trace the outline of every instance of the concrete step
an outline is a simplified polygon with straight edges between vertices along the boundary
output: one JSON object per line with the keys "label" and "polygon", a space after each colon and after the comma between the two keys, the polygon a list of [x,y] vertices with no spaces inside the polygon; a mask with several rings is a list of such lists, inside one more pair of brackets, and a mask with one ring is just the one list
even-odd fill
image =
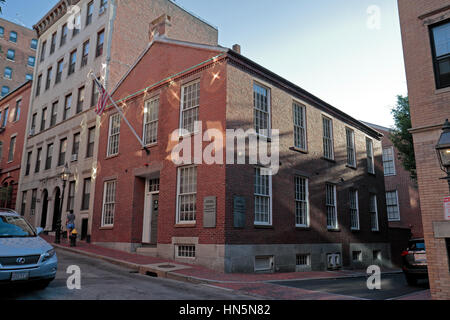
{"label": "concrete step", "polygon": [[154,247],[145,247],[137,248],[136,253],[140,255],[153,257],[157,257],[157,248],[156,246]]}

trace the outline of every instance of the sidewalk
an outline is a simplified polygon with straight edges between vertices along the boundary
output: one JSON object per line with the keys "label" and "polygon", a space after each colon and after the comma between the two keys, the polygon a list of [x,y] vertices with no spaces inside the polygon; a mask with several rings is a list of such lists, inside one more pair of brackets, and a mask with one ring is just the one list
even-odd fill
{"label": "sidewalk", "polygon": [[[44,235],[43,238],[57,248],[99,259],[137,271],[142,274],[192,283],[210,285],[228,290],[237,290],[246,293],[279,300],[352,300],[357,298],[294,288],[283,287],[268,283],[273,281],[332,279],[355,277],[365,277],[366,273],[362,271],[352,271],[348,270],[334,271],[262,274],[225,274],[200,266],[186,264],[164,259],[139,255],[106,248],[81,241],[77,242],[77,248],[71,248],[65,238],[59,246],[54,244],[54,237]],[[399,270],[384,270],[384,273],[397,273]],[[411,300],[421,299],[413,295]],[[407,296],[401,299],[409,300]],[[427,296],[422,294],[423,298]]]}

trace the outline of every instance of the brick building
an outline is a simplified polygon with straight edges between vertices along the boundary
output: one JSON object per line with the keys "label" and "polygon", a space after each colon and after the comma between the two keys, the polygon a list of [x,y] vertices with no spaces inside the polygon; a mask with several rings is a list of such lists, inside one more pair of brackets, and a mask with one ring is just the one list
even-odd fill
{"label": "brick building", "polygon": [[443,124],[450,114],[450,6],[448,1],[440,0],[398,0],[409,95],[412,121],[412,132],[414,140],[423,226],[427,250],[427,255],[431,292],[434,299],[450,299],[450,268],[449,264],[450,222],[444,220],[443,198],[449,195],[448,184],[443,180],[439,179],[446,175],[441,171],[435,147],[442,132]]}
{"label": "brick building", "polygon": [[[241,55],[238,46],[231,50],[220,47],[169,39],[170,27],[165,24],[159,26],[160,31],[114,91],[113,97],[148,146],[149,156],[113,107],[108,108],[101,118],[94,210],[92,239],[96,244],[128,251],[135,251],[210,267],[225,272],[320,270],[342,266],[356,268],[373,264],[390,265],[390,254],[382,158],[381,135],[376,131]],[[195,165],[175,165],[170,155],[179,142],[189,137],[200,140],[207,129],[216,129],[218,142],[227,129],[246,129],[256,128],[259,141],[268,139],[263,130],[280,129],[280,171],[272,177],[263,175],[264,168],[258,165],[207,164],[195,161]],[[172,132],[177,133],[180,127],[187,130],[181,139],[176,133],[173,141]],[[201,127],[194,126],[195,119],[201,120]],[[200,143],[205,149],[210,143]]]}
{"label": "brick building", "polygon": [[31,89],[31,81],[27,81],[5,96],[0,99],[0,121],[1,125],[0,134],[0,207],[5,208],[15,209],[18,189],[18,185],[21,167],[22,152],[25,138],[26,125],[29,106],[29,101]]}
{"label": "brick building", "polygon": [[32,80],[34,71],[36,55],[36,51],[38,44],[37,36],[35,31],[19,25],[4,19],[0,18],[0,70],[1,74],[0,79],[0,85],[1,91],[0,96],[4,96],[28,80]]}
{"label": "brick building", "polygon": [[[69,210],[73,209],[76,215],[76,226],[83,238],[90,234],[92,210],[95,196],[94,182],[96,174],[98,132],[101,124],[93,109],[97,102],[98,92],[88,74],[91,72],[103,82],[108,90],[112,89],[142,51],[148,44],[148,36],[150,23],[163,14],[167,14],[168,23],[172,24],[171,37],[210,44],[217,44],[218,33],[216,29],[168,0],[129,0],[125,1],[109,0],[60,0],[34,27],[39,37],[39,47],[31,100],[31,111],[28,118],[27,137],[23,152],[32,156],[22,158],[22,166],[31,166],[33,172],[28,176],[22,171],[20,179],[20,194],[29,199],[37,189],[38,206],[33,217],[28,207],[25,211],[26,215],[35,226],[41,226],[47,231],[55,230],[59,211],[61,207],[63,220]],[[65,191],[59,175],[67,163],[72,174]],[[19,209],[23,201],[20,196],[16,201]]]}

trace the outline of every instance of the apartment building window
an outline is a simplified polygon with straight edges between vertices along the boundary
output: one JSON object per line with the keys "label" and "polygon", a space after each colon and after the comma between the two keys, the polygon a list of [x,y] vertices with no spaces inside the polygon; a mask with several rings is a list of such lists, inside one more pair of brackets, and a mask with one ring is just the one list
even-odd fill
{"label": "apartment building window", "polygon": [[60,146],[58,162],[58,166],[64,166],[66,161],[67,143],[67,138],[60,140]]}
{"label": "apartment building window", "polygon": [[12,61],[16,60],[15,59],[15,50],[13,49],[8,49],[7,54],[7,59],[8,59]]}
{"label": "apartment building window", "polygon": [[100,4],[99,15],[103,14],[106,10],[108,5],[108,0],[100,0]]}
{"label": "apartment building window", "polygon": [[296,255],[296,266],[299,267],[307,267],[311,266],[311,255],[309,254],[298,254],[300,255]]}
{"label": "apartment building window", "polygon": [[28,152],[27,156],[26,165],[25,176],[28,176],[30,173],[31,166],[31,162],[32,152],[30,152],[32,151]]}
{"label": "apartment building window", "polygon": [[295,102],[293,104],[294,133],[294,142],[295,148],[306,151],[307,150],[306,133],[306,107]]}
{"label": "apartment building window", "polygon": [[75,181],[71,181],[69,184],[68,196],[67,207],[67,211],[74,210],[75,198],[75,191],[76,183]]}
{"label": "apartment building window", "polygon": [[269,170],[264,168],[255,168],[255,189],[254,193],[255,205],[255,225],[272,225],[272,177]]}
{"label": "apartment building window", "polygon": [[28,61],[28,66],[33,67],[35,66],[35,60],[36,60],[34,56],[29,56]]}
{"label": "apartment building window", "polygon": [[257,134],[267,137],[271,136],[270,111],[270,91],[269,89],[255,83],[253,87],[254,103],[254,128]]}
{"label": "apartment building window", "polygon": [[23,191],[22,194],[21,211],[21,215],[22,217],[25,216],[26,208],[26,203],[27,191]]}
{"label": "apartment building window", "polygon": [[47,71],[47,76],[45,90],[48,90],[50,88],[52,75],[52,67],[50,67]]}
{"label": "apartment building window", "polygon": [[80,143],[80,134],[78,133],[74,135],[73,139],[72,156],[71,161],[73,162],[78,160],[79,149]]}
{"label": "apartment building window", "polygon": [[347,165],[353,168],[356,168],[356,156],[355,139],[355,135],[354,131],[348,128],[346,128],[346,132],[347,150]]}
{"label": "apartment building window", "polygon": [[62,75],[63,71],[64,63],[63,65],[64,61],[63,59],[59,61],[58,60],[57,67],[57,71],[55,83],[56,84],[60,82],[61,82]]}
{"label": "apartment building window", "polygon": [[309,227],[309,200],[308,183],[308,179],[301,177],[296,176],[295,179],[295,189],[296,211],[296,227]]}
{"label": "apartment building window", "polygon": [[[99,97],[99,90],[96,84],[95,85],[95,81],[92,81],[92,93],[91,102],[91,106],[95,106],[97,104]],[[99,78],[98,80],[100,80]]]}
{"label": "apartment building window", "polygon": [[87,5],[86,22],[86,26],[90,25],[92,21],[94,5],[94,2],[92,1]]}
{"label": "apartment building window", "polygon": [[323,123],[323,141],[324,157],[325,159],[334,160],[334,149],[333,128],[333,124],[332,120],[326,117],[322,117]]}
{"label": "apartment building window", "polygon": [[35,135],[36,131],[36,125],[37,117],[37,113],[36,113],[32,115],[32,119],[30,132],[30,136],[31,136]]}
{"label": "apartment building window", "polygon": [[73,30],[72,37],[74,37],[79,34],[81,27],[81,16],[78,12],[78,14],[76,14],[73,20]]}
{"label": "apartment building window", "polygon": [[61,37],[60,42],[60,47],[61,47],[66,43],[68,31],[68,27],[67,24],[64,24],[62,27]]}
{"label": "apartment building window", "polygon": [[0,37],[3,38],[4,36],[4,28],[2,27],[0,27]]}
{"label": "apartment building window", "polygon": [[144,117],[144,143],[147,145],[153,144],[157,142],[158,132],[158,125],[159,103],[159,98],[155,98],[145,102]]}
{"label": "apartment building window", "polygon": [[373,174],[375,174],[374,159],[373,146],[373,142],[371,139],[367,138],[366,141],[367,159],[367,163],[368,173]]}
{"label": "apartment building window", "polygon": [[38,173],[40,170],[41,164],[42,148],[38,148],[37,151],[37,155],[35,167],[35,173]]}
{"label": "apartment building window", "polygon": [[181,104],[182,108],[181,113],[181,119],[180,128],[186,130],[190,133],[195,133],[199,129],[195,127],[195,123],[199,118],[200,94],[200,81],[195,81],[195,82],[182,86],[181,91],[181,95],[182,99]]}
{"label": "apartment building window", "polygon": [[14,159],[15,150],[16,144],[16,138],[15,136],[11,138],[10,143],[8,158],[8,162],[12,162]]}
{"label": "apartment building window", "polygon": [[32,39],[30,44],[30,48],[34,50],[36,50],[38,46],[38,40],[36,39]]}
{"label": "apartment building window", "polygon": [[57,118],[58,106],[59,101],[57,101],[52,104],[51,116],[50,127],[52,127],[56,125]]}
{"label": "apartment building window", "polygon": [[81,210],[84,211],[85,211],[89,210],[90,200],[91,182],[91,178],[87,178],[85,179],[84,180],[83,188],[82,203]]}
{"label": "apartment building window", "polygon": [[42,75],[41,73],[38,77],[36,84],[36,91],[35,95],[37,98],[40,94],[41,86],[42,79]]}
{"label": "apartment building window", "polygon": [[102,56],[103,55],[104,43],[104,29],[97,34],[96,57]]}
{"label": "apartment building window", "polygon": [[379,231],[378,211],[377,206],[377,197],[375,194],[371,194],[369,200],[369,211],[371,219],[371,228],[373,232]]}
{"label": "apartment building window", "polygon": [[102,227],[106,227],[115,225],[114,224],[115,207],[116,189],[116,181],[107,181],[104,185],[103,206],[102,223]]}
{"label": "apartment building window", "polygon": [[68,74],[69,76],[75,72],[75,69],[77,57],[77,52],[75,49],[74,51],[70,53],[70,62],[68,70]]}
{"label": "apartment building window", "polygon": [[176,252],[177,258],[187,258],[194,259],[196,256],[196,249],[195,245],[176,245]]}
{"label": "apartment building window", "polygon": [[336,192],[336,186],[332,184],[326,184],[326,199],[327,221],[327,225],[328,229],[333,230],[338,229],[337,209]]}
{"label": "apartment building window", "polygon": [[51,41],[50,54],[53,54],[55,52],[56,46],[56,42],[57,34],[56,32],[52,34]]}
{"label": "apartment building window", "polygon": [[88,136],[87,149],[86,158],[89,158],[93,157],[94,153],[95,135],[95,127],[91,128],[90,128],[88,132]]}
{"label": "apartment building window", "polygon": [[398,191],[392,191],[386,193],[386,203],[387,207],[388,219],[390,221],[400,221],[399,201],[398,200]]}
{"label": "apartment building window", "polygon": [[53,143],[47,146],[47,153],[45,166],[45,170],[49,170],[51,168],[53,155]]}
{"label": "apartment building window", "polygon": [[43,62],[45,58],[46,49],[47,41],[45,41],[42,43],[40,57],[40,61]]}
{"label": "apartment building window", "polygon": [[16,106],[14,110],[13,122],[16,122],[20,120],[21,109],[21,105],[22,101],[21,100],[17,100],[19,101],[16,101]]}
{"label": "apartment building window", "polygon": [[76,112],[77,114],[82,112],[83,110],[85,95],[85,88],[83,85],[82,87],[78,89],[77,104],[76,108]]}
{"label": "apartment building window", "polygon": [[3,97],[7,95],[9,93],[10,89],[8,86],[3,86],[1,92],[1,96]]}
{"label": "apartment building window", "polygon": [[81,63],[81,67],[83,67],[87,65],[88,61],[89,51],[90,46],[90,42],[88,39],[83,45],[82,58]]}
{"label": "apartment building window", "polygon": [[119,152],[120,129],[120,115],[117,113],[110,117],[109,132],[108,145],[108,149],[107,156],[113,156],[118,154]]}
{"label": "apartment building window", "polygon": [[34,216],[36,212],[37,196],[37,189],[33,189],[32,191],[32,195],[30,211],[30,215],[33,216]]}
{"label": "apartment building window", "polygon": [[10,34],[9,40],[12,42],[16,43],[17,41],[18,35],[17,37],[17,32],[13,31],[11,31]]}
{"label": "apartment building window", "polygon": [[10,80],[12,79],[12,69],[10,67],[6,67],[4,70],[4,78]]}
{"label": "apartment building window", "polygon": [[359,208],[358,192],[359,191],[352,189],[349,193],[350,211],[351,229],[354,230],[360,230]]}
{"label": "apartment building window", "polygon": [[47,112],[47,108],[43,108],[42,112],[41,119],[40,131],[44,131],[45,130],[46,122]]}
{"label": "apartment building window", "polygon": [[435,72],[436,84],[438,89],[448,87],[450,86],[450,22],[446,21],[445,23],[434,26],[431,27],[431,32],[433,55],[433,59]]}
{"label": "apartment building window", "polygon": [[65,97],[65,102],[63,116],[63,121],[67,119],[69,117],[70,113],[71,106],[72,102],[72,94],[70,94]]}
{"label": "apartment building window", "polygon": [[197,168],[193,166],[189,167],[178,168],[177,192],[177,223],[196,223],[196,218],[197,186]]}
{"label": "apartment building window", "polygon": [[392,147],[388,148],[384,148],[383,151],[383,159],[384,175],[387,176],[395,176],[396,174],[395,164],[394,153],[394,149],[395,148]]}
{"label": "apartment building window", "polygon": [[26,77],[26,81],[33,80],[33,75],[31,74],[26,74],[25,79]]}
{"label": "apartment building window", "polygon": [[4,109],[4,116],[2,126],[4,128],[6,127],[8,120],[9,112],[9,108],[5,108],[7,109]]}
{"label": "apartment building window", "polygon": [[352,251],[352,261],[355,262],[362,262],[362,252],[360,251]]}

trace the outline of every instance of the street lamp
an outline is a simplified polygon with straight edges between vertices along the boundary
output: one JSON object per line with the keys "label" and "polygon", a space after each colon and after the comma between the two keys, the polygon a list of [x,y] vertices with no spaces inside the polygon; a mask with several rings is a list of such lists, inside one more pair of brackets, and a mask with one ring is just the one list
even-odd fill
{"label": "street lamp", "polygon": [[447,177],[441,179],[447,181],[449,185],[449,191],[450,189],[450,123],[448,119],[447,119],[442,130],[444,131],[441,135],[436,148],[441,167],[442,170],[447,173]]}
{"label": "street lamp", "polygon": [[71,173],[69,169],[67,162],[60,175],[60,177],[63,182],[63,188],[62,195],[60,201],[60,206],[58,212],[58,217],[56,229],[55,240],[55,244],[60,244],[61,235],[62,213],[64,198],[66,183],[69,180]]}

